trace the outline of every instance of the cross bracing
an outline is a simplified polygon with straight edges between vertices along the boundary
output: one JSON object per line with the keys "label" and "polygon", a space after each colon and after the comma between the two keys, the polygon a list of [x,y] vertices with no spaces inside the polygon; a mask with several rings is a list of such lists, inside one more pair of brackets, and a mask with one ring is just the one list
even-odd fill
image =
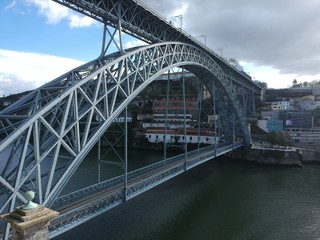
{"label": "cross bracing", "polygon": [[261,88],[252,81],[250,76],[230,65],[227,61],[203,44],[189,33],[171,23],[169,19],[152,9],[141,0],[52,0],[88,16],[106,25],[116,28],[120,25],[122,31],[134,37],[150,44],[154,43],[172,41],[178,41],[193,45],[205,51],[217,63],[228,77],[234,81],[257,94],[261,94]]}
{"label": "cross bracing", "polygon": [[[127,0],[117,1],[100,1],[88,0],[70,1],[54,0],[105,23],[104,33],[108,32],[110,39],[108,43],[103,45],[100,57],[69,72],[40,87],[7,108],[0,113],[0,213],[8,212],[25,201],[23,194],[26,190],[36,191],[36,202],[46,206],[51,206],[87,154],[106,132],[116,117],[123,112],[131,101],[144,89],[162,74],[167,73],[170,69],[183,68],[196,75],[212,96],[212,105],[223,119],[221,123],[225,135],[235,142],[235,134],[243,139],[244,145],[249,143],[249,134],[246,119],[251,110],[247,107],[250,96],[260,92],[260,88],[255,85],[247,75],[235,69],[224,60],[186,33],[174,26],[140,2]],[[124,31],[151,44],[144,47],[124,50],[120,41],[118,52],[106,55],[111,42],[116,43],[115,38],[117,31]],[[106,26],[116,27],[112,33]],[[186,159],[182,169],[187,170],[187,160]],[[124,195],[130,197],[131,192],[127,191]],[[213,151],[217,156],[217,145]],[[227,151],[235,147],[233,144]],[[185,160],[189,155],[185,152]],[[126,178],[130,175],[125,173]]]}
{"label": "cross bracing", "polygon": [[1,198],[5,202],[1,208],[1,212],[8,210],[11,203],[24,201],[21,195],[26,189],[34,189],[37,193],[39,203],[49,206],[58,195],[85,156],[115,119],[123,110],[146,86],[163,73],[171,68],[183,66],[193,73],[206,72],[212,77],[206,79],[204,83],[210,89],[210,83],[215,80],[222,86],[227,96],[231,99],[238,118],[242,125],[244,139],[248,142],[248,136],[245,118],[236,91],[232,83],[210,56],[203,51],[191,45],[177,42],[159,43],[134,50],[117,58],[112,57],[103,61],[94,61],[67,73],[31,93],[25,98],[1,112],[0,119],[3,126],[0,131],[3,138],[0,145],[1,158],[4,164],[1,164]]}

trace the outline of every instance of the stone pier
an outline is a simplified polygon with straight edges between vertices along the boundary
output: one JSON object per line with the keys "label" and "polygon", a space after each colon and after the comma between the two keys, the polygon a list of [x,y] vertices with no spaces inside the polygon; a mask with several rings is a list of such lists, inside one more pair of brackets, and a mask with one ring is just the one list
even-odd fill
{"label": "stone pier", "polygon": [[59,213],[50,209],[49,209],[37,204],[29,209],[25,205],[16,209],[14,211],[1,216],[0,217],[3,220],[11,224],[12,232],[11,230],[13,240],[45,240],[49,239],[48,236],[48,227],[51,220],[55,217],[59,215]]}

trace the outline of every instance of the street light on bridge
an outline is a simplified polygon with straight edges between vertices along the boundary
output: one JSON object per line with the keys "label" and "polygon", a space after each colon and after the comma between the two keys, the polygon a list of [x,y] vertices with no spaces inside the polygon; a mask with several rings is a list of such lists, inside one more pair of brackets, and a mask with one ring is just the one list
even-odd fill
{"label": "street light on bridge", "polygon": [[222,58],[222,54],[223,50],[222,48],[217,48],[219,49],[214,49],[214,51],[219,50],[221,54],[221,58]]}
{"label": "street light on bridge", "polygon": [[[181,15],[178,15],[174,16],[168,18],[170,19],[176,18],[180,19],[180,30],[182,30],[182,24],[183,16]],[[171,24],[171,21],[170,22]]]}
{"label": "street light on bridge", "polygon": [[204,44],[206,47],[206,35],[201,35],[197,36],[194,36],[198,38],[200,37],[204,38]]}

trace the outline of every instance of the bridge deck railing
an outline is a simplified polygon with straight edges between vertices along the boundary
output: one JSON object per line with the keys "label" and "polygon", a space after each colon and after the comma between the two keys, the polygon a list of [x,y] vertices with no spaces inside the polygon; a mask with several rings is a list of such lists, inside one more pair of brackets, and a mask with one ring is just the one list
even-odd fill
{"label": "bridge deck railing", "polygon": [[[128,188],[126,190],[118,186],[117,188],[112,189],[105,194],[101,194],[97,197],[93,196],[91,201],[62,214],[53,220],[51,221],[50,230],[50,237],[54,237],[100,214],[146,191],[178,175],[183,172],[211,159],[216,156],[221,155],[238,147],[242,146],[242,143],[230,144],[223,143],[217,151],[213,146],[188,152],[188,160],[185,162],[185,155],[180,153],[179,158],[175,157],[161,161],[153,165],[153,167],[149,166],[133,171],[131,175],[137,177],[135,180],[128,184]],[[139,175],[145,172],[140,169],[151,169],[156,168],[154,166],[158,166],[158,171],[139,179]],[[109,182],[117,182],[121,181],[123,176],[116,177]],[[80,195],[83,189],[76,194],[71,195]],[[85,193],[91,188],[87,187]],[[166,163],[167,167],[163,167],[164,163]],[[107,186],[104,182],[102,185]]]}
{"label": "bridge deck railing", "polygon": [[[77,200],[90,196],[92,193],[96,193],[102,191],[118,184],[124,181],[124,175],[119,175],[119,176],[103,181],[81,189],[62,196],[56,199],[50,208],[58,209]],[[177,161],[181,159],[182,154],[181,154],[155,163],[135,170],[128,173],[128,179],[130,179],[137,176],[166,165]],[[214,146],[210,146],[203,148],[194,150],[187,153],[189,157],[193,155],[197,155],[201,152],[207,151],[214,148]]]}

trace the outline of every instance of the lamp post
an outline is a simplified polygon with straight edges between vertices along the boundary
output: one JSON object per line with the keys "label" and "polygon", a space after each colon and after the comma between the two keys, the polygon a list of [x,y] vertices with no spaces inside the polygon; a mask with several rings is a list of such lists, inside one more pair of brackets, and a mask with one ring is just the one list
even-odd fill
{"label": "lamp post", "polygon": [[197,36],[194,37],[200,37],[204,38],[204,44],[206,47],[206,35],[201,35]]}
{"label": "lamp post", "polygon": [[[178,15],[174,16],[168,18],[170,19],[176,18],[180,19],[180,30],[182,30],[182,22],[183,16],[181,15]],[[171,24],[171,21],[170,22]]]}
{"label": "lamp post", "polygon": [[213,49],[215,50],[219,50],[221,54],[221,58],[222,56],[223,49],[221,48],[217,48],[219,49]]}

